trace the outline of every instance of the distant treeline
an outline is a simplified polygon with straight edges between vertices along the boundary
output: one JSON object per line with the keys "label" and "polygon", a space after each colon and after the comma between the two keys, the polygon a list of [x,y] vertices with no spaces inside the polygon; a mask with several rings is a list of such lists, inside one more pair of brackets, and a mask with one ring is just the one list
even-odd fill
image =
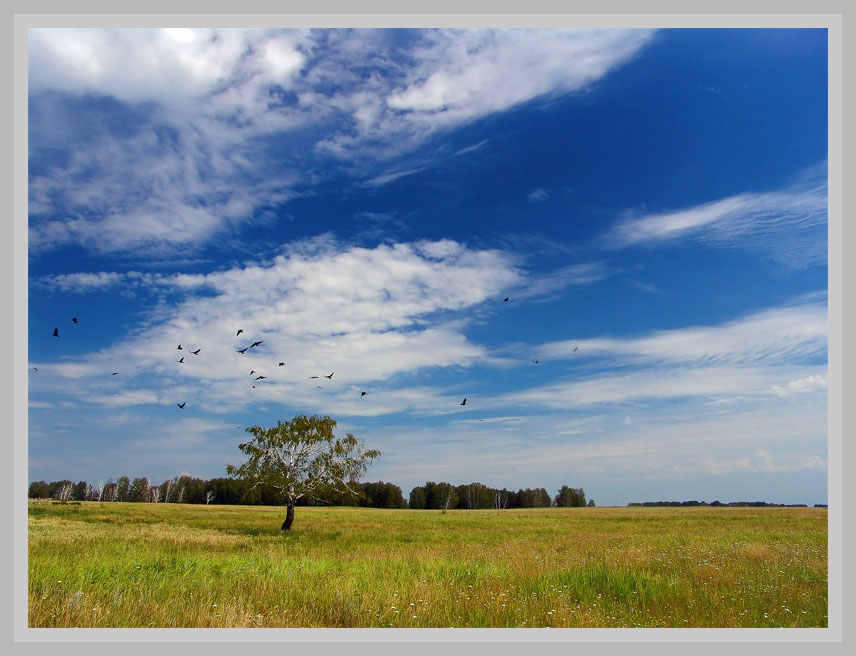
{"label": "distant treeline", "polygon": [[[569,507],[596,506],[593,500],[586,501],[584,490],[563,485],[552,499],[545,488],[511,490],[492,488],[477,482],[455,486],[445,482],[428,482],[411,490],[409,499],[405,499],[400,488],[395,484],[379,481],[362,483],[353,482],[348,485],[358,494],[343,493],[333,490],[322,491],[313,499],[301,499],[297,505],[309,505],[353,506],[383,508],[454,509],[525,508],[559,506]],[[95,486],[83,480],[75,483],[70,480],[47,482],[37,481],[30,484],[28,498],[84,501],[163,502],[199,504],[282,505],[285,501],[275,489],[264,485],[253,488],[244,480],[225,477],[206,480],[188,476],[175,477],[155,486],[145,477],[131,479],[124,475],[115,480],[101,481]]]}
{"label": "distant treeline", "polygon": [[[807,507],[807,504],[779,504],[760,501],[745,501],[722,503],[717,500],[710,502],[691,500],[693,501],[663,501],[631,502],[627,506],[643,506],[647,507],[656,506],[666,506],[670,507],[679,506],[707,506],[716,507],[720,506],[735,507]],[[815,507],[827,507],[827,504],[815,504]]]}
{"label": "distant treeline", "polygon": [[455,486],[445,482],[438,483],[430,481],[412,489],[409,496],[409,508],[416,509],[486,509],[525,508],[558,506],[571,507],[596,506],[592,499],[587,504],[583,488],[573,488],[563,485],[554,498],[543,488],[511,490],[492,488],[477,482]]}

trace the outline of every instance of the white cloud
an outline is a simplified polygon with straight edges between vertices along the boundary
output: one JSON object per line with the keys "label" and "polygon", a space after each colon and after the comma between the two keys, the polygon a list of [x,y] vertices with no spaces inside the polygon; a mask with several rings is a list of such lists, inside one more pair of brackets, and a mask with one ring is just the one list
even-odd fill
{"label": "white cloud", "polygon": [[550,193],[546,189],[540,188],[536,188],[527,195],[527,198],[530,203],[541,203],[546,201],[550,197]]}
{"label": "white cloud", "polygon": [[811,301],[782,307],[767,309],[715,326],[697,326],[656,332],[648,336],[627,339],[597,338],[556,342],[543,345],[539,350],[547,357],[611,357],[626,363],[657,362],[680,364],[746,364],[766,362],[778,362],[823,355],[827,348],[827,311],[825,302]]}
{"label": "white cloud", "polygon": [[545,385],[496,397],[489,405],[495,407],[510,404],[524,404],[558,409],[609,404],[624,404],[639,401],[648,403],[685,398],[717,399],[721,397],[738,396],[750,397],[769,396],[775,393],[773,386],[795,375],[824,375],[826,366],[813,365],[778,367],[712,365],[708,366],[671,369],[663,367],[618,374],[602,374],[574,382],[563,382]]}
{"label": "white cloud", "polygon": [[827,198],[826,167],[824,165],[808,171],[798,183],[784,190],[761,193],[744,193],[685,209],[624,219],[611,228],[604,237],[605,244],[613,248],[622,248],[641,244],[656,245],[682,239],[731,248],[760,250],[779,262],[795,268],[825,264],[827,256]]}
{"label": "white cloud", "polygon": [[[72,242],[100,252],[133,251],[139,256],[191,252],[206,241],[265,218],[271,208],[311,189],[320,178],[312,162],[319,152],[346,159],[356,178],[369,177],[368,185],[382,185],[415,173],[431,163],[390,167],[381,161],[408,152],[438,131],[452,128],[538,97],[581,90],[632,58],[652,37],[648,30],[413,30],[397,41],[386,30],[259,30],[181,29],[32,29],[29,34],[30,150],[30,248],[41,251]],[[120,107],[108,103],[76,105],[84,97],[118,100]],[[276,157],[269,150],[272,136],[282,140]],[[66,157],[55,157],[60,145],[67,144]],[[483,146],[483,141],[456,154]]]}
{"label": "white cloud", "polygon": [[778,396],[783,397],[810,392],[817,390],[825,390],[827,385],[826,377],[820,375],[814,375],[789,381],[786,386],[773,385],[772,389]]}
{"label": "white cloud", "polygon": [[[446,315],[475,307],[523,277],[506,254],[496,251],[475,251],[449,240],[364,248],[342,248],[324,239],[296,245],[266,265],[253,265],[191,277],[184,289],[205,285],[206,295],[187,297],[161,319],[151,321],[133,337],[76,361],[49,365],[55,379],[89,378],[86,388],[73,388],[98,404],[156,403],[170,404],[185,399],[215,411],[234,409],[255,401],[320,403],[340,403],[359,414],[427,409],[439,393],[415,389],[386,391],[360,406],[358,390],[349,386],[388,381],[395,376],[427,367],[464,366],[491,359],[484,348],[470,342],[462,332],[462,325]],[[137,278],[179,287],[181,277],[136,274]],[[122,381],[104,379],[105,370],[121,370]],[[235,351],[258,339],[264,343],[242,355]],[[268,378],[256,382],[248,376],[251,369]],[[310,381],[308,376],[325,376],[333,371],[334,379]],[[315,391],[321,383],[324,396]],[[201,348],[198,357],[189,352]]]}

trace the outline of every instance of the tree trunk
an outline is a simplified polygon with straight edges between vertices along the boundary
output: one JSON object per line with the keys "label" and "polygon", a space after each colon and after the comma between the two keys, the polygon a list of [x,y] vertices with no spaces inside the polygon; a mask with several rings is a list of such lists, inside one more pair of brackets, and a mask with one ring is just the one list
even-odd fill
{"label": "tree trunk", "polygon": [[286,518],[281,527],[281,530],[285,531],[289,531],[293,522],[294,518],[294,513],[295,507],[293,502],[289,502],[287,506],[287,513]]}

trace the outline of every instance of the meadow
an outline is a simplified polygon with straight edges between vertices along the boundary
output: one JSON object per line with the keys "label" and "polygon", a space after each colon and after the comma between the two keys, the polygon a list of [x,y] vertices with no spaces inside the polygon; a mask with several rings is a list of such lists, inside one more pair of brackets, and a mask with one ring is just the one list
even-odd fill
{"label": "meadow", "polygon": [[285,514],[282,507],[84,502],[77,505],[29,501],[28,591],[29,627],[827,627],[827,510],[823,508],[565,508],[437,511],[299,507],[291,533],[278,530]]}

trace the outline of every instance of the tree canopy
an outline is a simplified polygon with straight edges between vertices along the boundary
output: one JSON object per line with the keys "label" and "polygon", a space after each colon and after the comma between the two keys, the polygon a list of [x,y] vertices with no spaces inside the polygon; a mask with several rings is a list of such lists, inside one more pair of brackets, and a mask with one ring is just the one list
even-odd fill
{"label": "tree canopy", "polygon": [[287,517],[281,529],[290,530],[296,502],[304,498],[312,498],[332,490],[361,496],[356,484],[371,462],[380,456],[380,451],[366,448],[363,442],[350,433],[338,438],[333,434],[337,422],[329,417],[299,415],[289,422],[278,421],[276,427],[264,428],[256,425],[245,429],[254,439],[239,445],[239,449],[249,457],[241,466],[226,465],[228,475],[248,480],[252,487],[266,485],[281,494],[287,503]]}

